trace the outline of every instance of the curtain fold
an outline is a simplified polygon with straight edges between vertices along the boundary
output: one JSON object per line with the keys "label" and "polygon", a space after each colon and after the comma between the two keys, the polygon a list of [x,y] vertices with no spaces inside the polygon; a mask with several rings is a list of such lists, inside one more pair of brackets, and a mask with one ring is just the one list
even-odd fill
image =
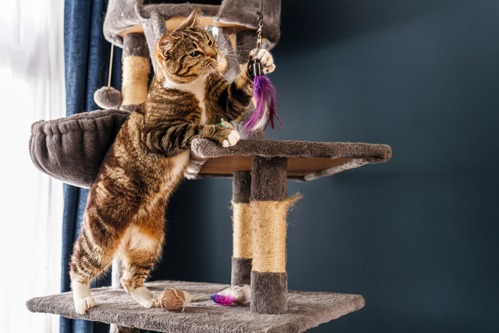
{"label": "curtain fold", "polygon": [[[64,53],[66,88],[66,117],[81,112],[90,112],[98,109],[93,99],[93,94],[98,88],[107,85],[111,44],[104,39],[102,30],[107,4],[106,0],[65,0],[64,7]],[[88,190],[64,184],[64,201],[62,239],[62,267],[61,286],[62,292],[70,291],[69,263],[74,243],[80,231],[81,222],[87,201]],[[60,324],[60,333],[109,332],[108,325],[80,320],[73,320],[61,317]],[[115,48],[113,66],[112,85],[119,90],[121,86],[121,48]],[[110,274],[106,274],[92,285],[92,287],[107,286],[111,284]]]}

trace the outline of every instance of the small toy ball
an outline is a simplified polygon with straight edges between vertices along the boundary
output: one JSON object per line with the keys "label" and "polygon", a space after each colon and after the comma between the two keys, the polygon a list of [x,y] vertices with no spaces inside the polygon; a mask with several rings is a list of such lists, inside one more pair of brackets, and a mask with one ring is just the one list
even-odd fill
{"label": "small toy ball", "polygon": [[121,92],[113,87],[104,86],[94,92],[94,100],[96,104],[100,107],[104,109],[118,109],[121,104],[122,100]]}
{"label": "small toy ball", "polygon": [[181,310],[183,312],[186,306],[194,297],[188,293],[184,291],[170,288],[165,288],[159,296],[159,300],[161,307],[167,310],[172,311],[177,311]]}

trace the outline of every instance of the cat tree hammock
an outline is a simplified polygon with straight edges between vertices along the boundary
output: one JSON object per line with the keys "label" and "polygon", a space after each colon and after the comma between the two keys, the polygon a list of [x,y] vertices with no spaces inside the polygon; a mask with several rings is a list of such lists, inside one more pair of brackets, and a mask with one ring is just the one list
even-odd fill
{"label": "cat tree hammock", "polygon": [[[210,300],[209,296],[224,289],[228,285],[193,282],[167,281],[147,282],[151,290],[160,292],[166,286],[187,291],[195,296],[195,300],[182,312],[169,312],[162,309],[144,309],[119,287],[95,288],[92,293],[99,305],[84,315],[76,315],[71,292],[32,298],[26,303],[29,311],[55,314],[70,318],[79,318],[113,324],[112,329],[116,332],[130,332],[129,327],[169,332],[301,332],[360,309],[364,306],[363,296],[333,293],[288,291],[286,267],[286,217],[288,208],[297,198],[288,196],[287,186],[288,180],[311,181],[368,164],[387,162],[391,157],[391,147],[383,144],[340,142],[315,142],[268,140],[241,140],[234,147],[224,148],[207,139],[195,139],[191,144],[190,164],[184,173],[187,179],[206,177],[231,177],[233,181],[233,243],[231,284],[251,284],[252,298],[250,306],[221,307]],[[123,101],[119,110],[99,110],[54,120],[33,123],[30,144],[30,152],[33,163],[42,171],[69,184],[90,188],[101,162],[117,132],[132,110],[145,99],[150,62],[149,50],[158,38],[191,12],[193,4],[146,4],[138,0],[111,1],[105,19],[104,34],[108,40],[123,48]],[[200,5],[205,25],[219,28],[216,33],[219,37],[232,39],[232,52],[236,52],[234,45],[247,45],[241,49],[248,51],[254,46],[255,14],[261,4],[259,0],[247,1],[225,0],[219,5]],[[272,48],[279,38],[280,1],[265,1],[264,30],[267,48]],[[236,76],[240,64],[228,60],[226,77]],[[241,54],[238,59],[247,59],[247,54]],[[117,280],[113,271],[113,285]]]}

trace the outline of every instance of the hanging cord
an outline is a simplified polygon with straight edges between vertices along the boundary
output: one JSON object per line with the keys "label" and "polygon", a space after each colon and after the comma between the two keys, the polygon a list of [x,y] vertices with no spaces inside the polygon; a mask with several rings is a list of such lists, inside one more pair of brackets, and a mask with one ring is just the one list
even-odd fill
{"label": "hanging cord", "polygon": [[260,9],[261,10],[257,11],[258,19],[257,39],[257,49],[259,52],[262,46],[262,40],[263,20],[263,0],[261,0],[260,3]]}
{"label": "hanging cord", "polygon": [[111,48],[109,62],[109,66],[108,81],[107,86],[104,86],[94,92],[94,100],[96,104],[100,107],[104,109],[116,109],[120,107],[122,100],[121,93],[117,90],[111,86],[112,72],[113,68],[114,48],[114,43],[111,43]]}
{"label": "hanging cord", "polygon": [[114,49],[114,43],[111,43],[111,47],[109,65],[108,82],[107,88],[107,92],[109,93],[111,85],[112,71],[113,67]]}
{"label": "hanging cord", "polygon": [[[260,3],[260,9],[257,13],[258,19],[258,26],[256,34],[257,34],[256,52],[255,56],[258,54],[262,47],[262,42],[263,20],[263,1],[261,0]],[[253,59],[250,63],[250,76],[253,78],[257,76],[263,75],[263,71],[260,63],[257,59]]]}

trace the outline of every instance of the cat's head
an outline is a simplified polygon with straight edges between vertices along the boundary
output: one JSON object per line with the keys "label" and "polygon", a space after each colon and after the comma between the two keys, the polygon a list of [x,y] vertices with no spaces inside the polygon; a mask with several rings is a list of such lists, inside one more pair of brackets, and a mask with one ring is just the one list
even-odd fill
{"label": "cat's head", "polygon": [[200,76],[205,75],[217,70],[218,59],[220,58],[220,52],[213,36],[199,25],[199,10],[194,10],[187,19],[182,22],[172,33],[164,35],[157,43],[155,55],[157,65],[156,72],[162,76],[176,83],[187,83],[191,82]]}

